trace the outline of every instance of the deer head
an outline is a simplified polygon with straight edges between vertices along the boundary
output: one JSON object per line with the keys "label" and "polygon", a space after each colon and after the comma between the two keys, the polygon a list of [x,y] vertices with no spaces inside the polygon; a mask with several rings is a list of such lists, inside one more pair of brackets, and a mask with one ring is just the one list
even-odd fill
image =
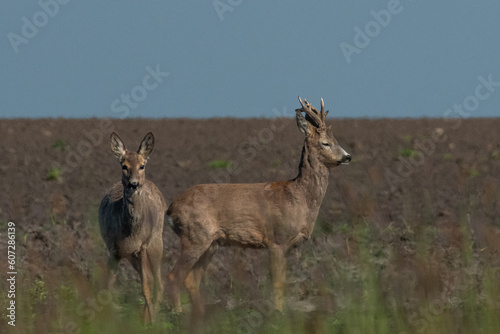
{"label": "deer head", "polygon": [[149,156],[153,150],[154,144],[154,135],[150,132],[145,136],[141,143],[137,152],[132,152],[128,151],[120,137],[114,132],[110,136],[111,145],[111,149],[116,158],[119,160],[122,167],[122,182],[125,194],[129,197],[131,195],[143,185],[145,181],[145,166]]}
{"label": "deer head", "polygon": [[[296,117],[298,128],[306,137],[306,142],[310,150],[317,155],[320,161],[327,167],[333,167],[342,164],[348,164],[351,160],[351,155],[346,152],[338,143],[333,135],[331,125],[330,127],[326,127],[325,119],[329,111],[324,112],[324,102],[321,98],[321,111],[319,111],[315,108],[306,100],[302,101],[299,96],[299,101],[302,107],[301,109],[296,109]],[[305,112],[305,117],[301,114]]]}

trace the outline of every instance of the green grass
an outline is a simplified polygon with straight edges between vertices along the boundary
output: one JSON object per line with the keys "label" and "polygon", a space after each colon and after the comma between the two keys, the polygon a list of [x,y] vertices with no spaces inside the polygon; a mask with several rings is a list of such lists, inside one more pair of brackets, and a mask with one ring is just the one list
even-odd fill
{"label": "green grass", "polygon": [[[391,333],[497,333],[500,329],[499,305],[500,289],[500,268],[487,259],[496,256],[495,250],[479,248],[471,231],[470,217],[465,212],[454,225],[461,236],[460,241],[455,248],[440,246],[444,231],[435,222],[431,194],[423,194],[418,198],[404,198],[403,223],[392,223],[381,229],[371,217],[348,217],[333,224],[328,220],[318,219],[313,237],[288,255],[286,302],[284,314],[272,311],[272,285],[267,269],[252,268],[252,273],[232,268],[221,276],[230,276],[230,285],[216,279],[226,269],[216,268],[214,260],[202,282],[202,292],[208,301],[220,301],[206,306],[207,314],[203,327],[206,333]],[[100,237],[95,209],[90,209],[85,221],[86,229],[78,233],[87,237],[92,245],[92,256],[85,262],[88,267],[88,276],[77,270],[69,264],[62,264],[40,276],[19,267],[16,302],[17,309],[16,328],[9,328],[11,333],[190,333],[191,322],[187,293],[182,294],[186,312],[182,315],[171,313],[166,302],[162,305],[157,324],[145,327],[142,322],[143,302],[137,273],[131,278],[119,277],[120,284],[117,292],[111,293],[103,288],[103,278],[105,274],[105,247]],[[239,264],[239,260],[224,258],[229,267]],[[303,311],[303,303],[314,306],[316,311]],[[255,264],[265,267],[267,254],[262,250],[262,263]],[[7,301],[6,294],[1,294],[0,302],[3,306]],[[5,307],[0,312],[1,318],[5,320]],[[248,285],[257,287],[255,291],[249,291]],[[500,232],[491,236],[500,239]],[[463,212],[472,211],[468,206]],[[3,280],[0,286],[5,291]]]}
{"label": "green grass", "polygon": [[66,149],[68,145],[68,143],[60,139],[56,139],[52,144],[52,148],[61,150],[62,151]]}
{"label": "green grass", "polygon": [[211,169],[229,168],[232,166],[232,162],[227,160],[213,160],[209,162],[208,165]]}
{"label": "green grass", "polygon": [[412,149],[410,148],[404,148],[400,150],[400,156],[405,157],[412,157],[418,155],[418,153]]}
{"label": "green grass", "polygon": [[[498,280],[499,274],[498,268],[485,268],[481,276],[482,290],[477,289],[477,280],[469,276],[462,286],[449,296],[420,293],[403,271],[387,277],[387,268],[394,259],[394,247],[380,240],[380,232],[374,231],[367,222],[351,229],[341,228],[356,246],[349,258],[333,256],[337,266],[322,257],[321,250],[316,255],[326,269],[336,267],[323,281],[312,284],[323,288],[315,292],[323,303],[327,301],[339,303],[334,310],[309,313],[289,309],[281,314],[266,310],[260,310],[250,301],[271,299],[268,294],[249,297],[243,291],[234,295],[236,290],[226,290],[225,293],[242,302],[229,310],[221,306],[212,309],[204,327],[207,333],[269,332],[278,333],[300,333],[317,332],[340,333],[438,333],[463,331],[492,333],[500,327],[500,320],[497,313],[499,290]],[[120,292],[113,295],[98,288],[97,282],[66,279],[58,285],[49,285],[42,279],[30,280],[26,278],[18,281],[18,325],[11,333],[77,332],[82,333],[188,333],[190,324],[189,309],[184,316],[172,314],[165,306],[161,309],[158,324],[146,327],[142,323],[141,311],[143,306],[139,286],[133,282],[125,282]],[[411,241],[418,243],[417,248],[427,248],[432,240],[425,236]],[[462,255],[469,261],[464,269],[469,272],[477,265],[472,256],[466,252]],[[419,256],[422,263],[432,264],[431,254],[424,252]],[[399,284],[408,288],[396,288]]]}
{"label": "green grass", "polygon": [[403,134],[402,139],[405,143],[410,143],[412,139],[411,135],[406,134],[408,135],[404,135]]}
{"label": "green grass", "polygon": [[44,281],[39,279],[35,279],[35,280],[32,284],[30,290],[29,288],[30,300],[37,302],[42,302],[46,300],[48,292]]}
{"label": "green grass", "polygon": [[443,161],[451,161],[453,160],[453,156],[452,153],[447,153],[443,155]]}
{"label": "green grass", "polygon": [[480,172],[476,169],[478,168],[472,167],[471,166],[469,174],[470,178],[472,178],[476,177],[480,175]]}
{"label": "green grass", "polygon": [[47,180],[54,181],[60,181],[61,179],[60,175],[62,171],[63,170],[59,167],[53,167],[48,170],[47,179]]}

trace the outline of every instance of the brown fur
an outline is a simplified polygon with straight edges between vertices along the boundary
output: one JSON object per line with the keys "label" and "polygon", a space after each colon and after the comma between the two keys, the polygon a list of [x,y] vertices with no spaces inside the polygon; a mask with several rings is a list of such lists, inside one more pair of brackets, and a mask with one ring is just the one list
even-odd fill
{"label": "brown fur", "polygon": [[[180,290],[183,281],[189,293],[196,313],[203,314],[203,308],[199,292],[201,278],[218,244],[234,244],[245,247],[268,248],[270,253],[270,268],[274,289],[275,308],[281,311],[286,270],[286,253],[289,248],[310,237],[327,187],[329,172],[328,168],[349,162],[351,158],[338,144],[325,125],[325,115],[323,103],[320,113],[306,101],[301,102],[302,108],[297,110],[297,123],[300,130],[306,135],[298,175],[295,179],[286,181],[250,184],[207,184],[194,186],[177,197],[168,208],[166,218],[173,229],[181,238],[181,255],[168,277],[171,297],[176,311],[181,311],[180,298]],[[301,112],[307,113],[305,118]]]}
{"label": "brown fur", "polygon": [[153,151],[154,139],[152,133],[148,133],[143,140],[137,152],[128,152],[118,136],[114,132],[111,136],[111,143],[112,151],[119,160],[122,167],[122,181],[115,184],[102,199],[99,211],[99,219],[101,234],[110,253],[108,264],[110,274],[108,286],[112,288],[116,277],[116,273],[120,259],[127,259],[141,276],[142,291],[145,299],[144,317],[146,324],[153,321],[163,294],[163,286],[161,278],[161,260],[163,253],[163,244],[162,237],[164,222],[164,214],[167,206],[162,194],[154,183],[145,179],[145,166],[148,156]]}

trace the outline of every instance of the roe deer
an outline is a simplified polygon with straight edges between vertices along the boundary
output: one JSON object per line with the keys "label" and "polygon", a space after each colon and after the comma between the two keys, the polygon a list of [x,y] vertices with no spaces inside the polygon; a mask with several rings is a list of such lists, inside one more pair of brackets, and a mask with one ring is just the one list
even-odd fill
{"label": "roe deer", "polygon": [[286,261],[285,256],[290,247],[310,237],[328,184],[329,168],[350,162],[351,156],[341,148],[324,122],[328,111],[324,112],[324,104],[321,98],[321,112],[299,98],[302,108],[295,111],[298,128],[305,135],[305,139],[297,178],[288,181],[248,184],[204,184],[194,186],[177,197],[168,208],[165,219],[181,239],[181,254],[176,264],[168,276],[170,295],[176,311],[181,312],[180,291],[183,281],[190,296],[194,311],[201,315],[204,311],[199,292],[199,287],[202,276],[212,256],[219,245],[238,245],[244,247],[267,248],[270,253],[270,270],[274,291],[274,307],[282,312],[283,294],[286,271]]}
{"label": "roe deer", "polygon": [[163,253],[163,242],[162,238],[164,222],[164,216],[167,206],[163,196],[155,184],[145,178],[145,166],[154,146],[154,135],[150,132],[144,137],[137,152],[128,151],[119,136],[114,132],[110,136],[111,144],[111,149],[114,155],[120,162],[122,170],[122,180],[114,185],[102,199],[99,210],[99,221],[101,234],[110,253],[108,263],[110,274],[108,286],[112,288],[115,281],[119,261],[123,258],[127,259],[139,274],[141,279],[142,290],[145,300],[144,319],[146,323],[153,322],[163,294],[163,286],[161,278],[161,260]]}

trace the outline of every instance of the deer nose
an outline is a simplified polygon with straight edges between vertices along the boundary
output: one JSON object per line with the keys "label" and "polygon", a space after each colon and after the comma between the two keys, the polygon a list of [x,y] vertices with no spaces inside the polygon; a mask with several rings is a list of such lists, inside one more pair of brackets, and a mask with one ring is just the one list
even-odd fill
{"label": "deer nose", "polygon": [[132,181],[129,183],[129,187],[133,189],[137,189],[139,185],[140,184],[136,181]]}
{"label": "deer nose", "polygon": [[347,163],[351,162],[352,158],[350,154],[347,154],[344,156],[343,163]]}

